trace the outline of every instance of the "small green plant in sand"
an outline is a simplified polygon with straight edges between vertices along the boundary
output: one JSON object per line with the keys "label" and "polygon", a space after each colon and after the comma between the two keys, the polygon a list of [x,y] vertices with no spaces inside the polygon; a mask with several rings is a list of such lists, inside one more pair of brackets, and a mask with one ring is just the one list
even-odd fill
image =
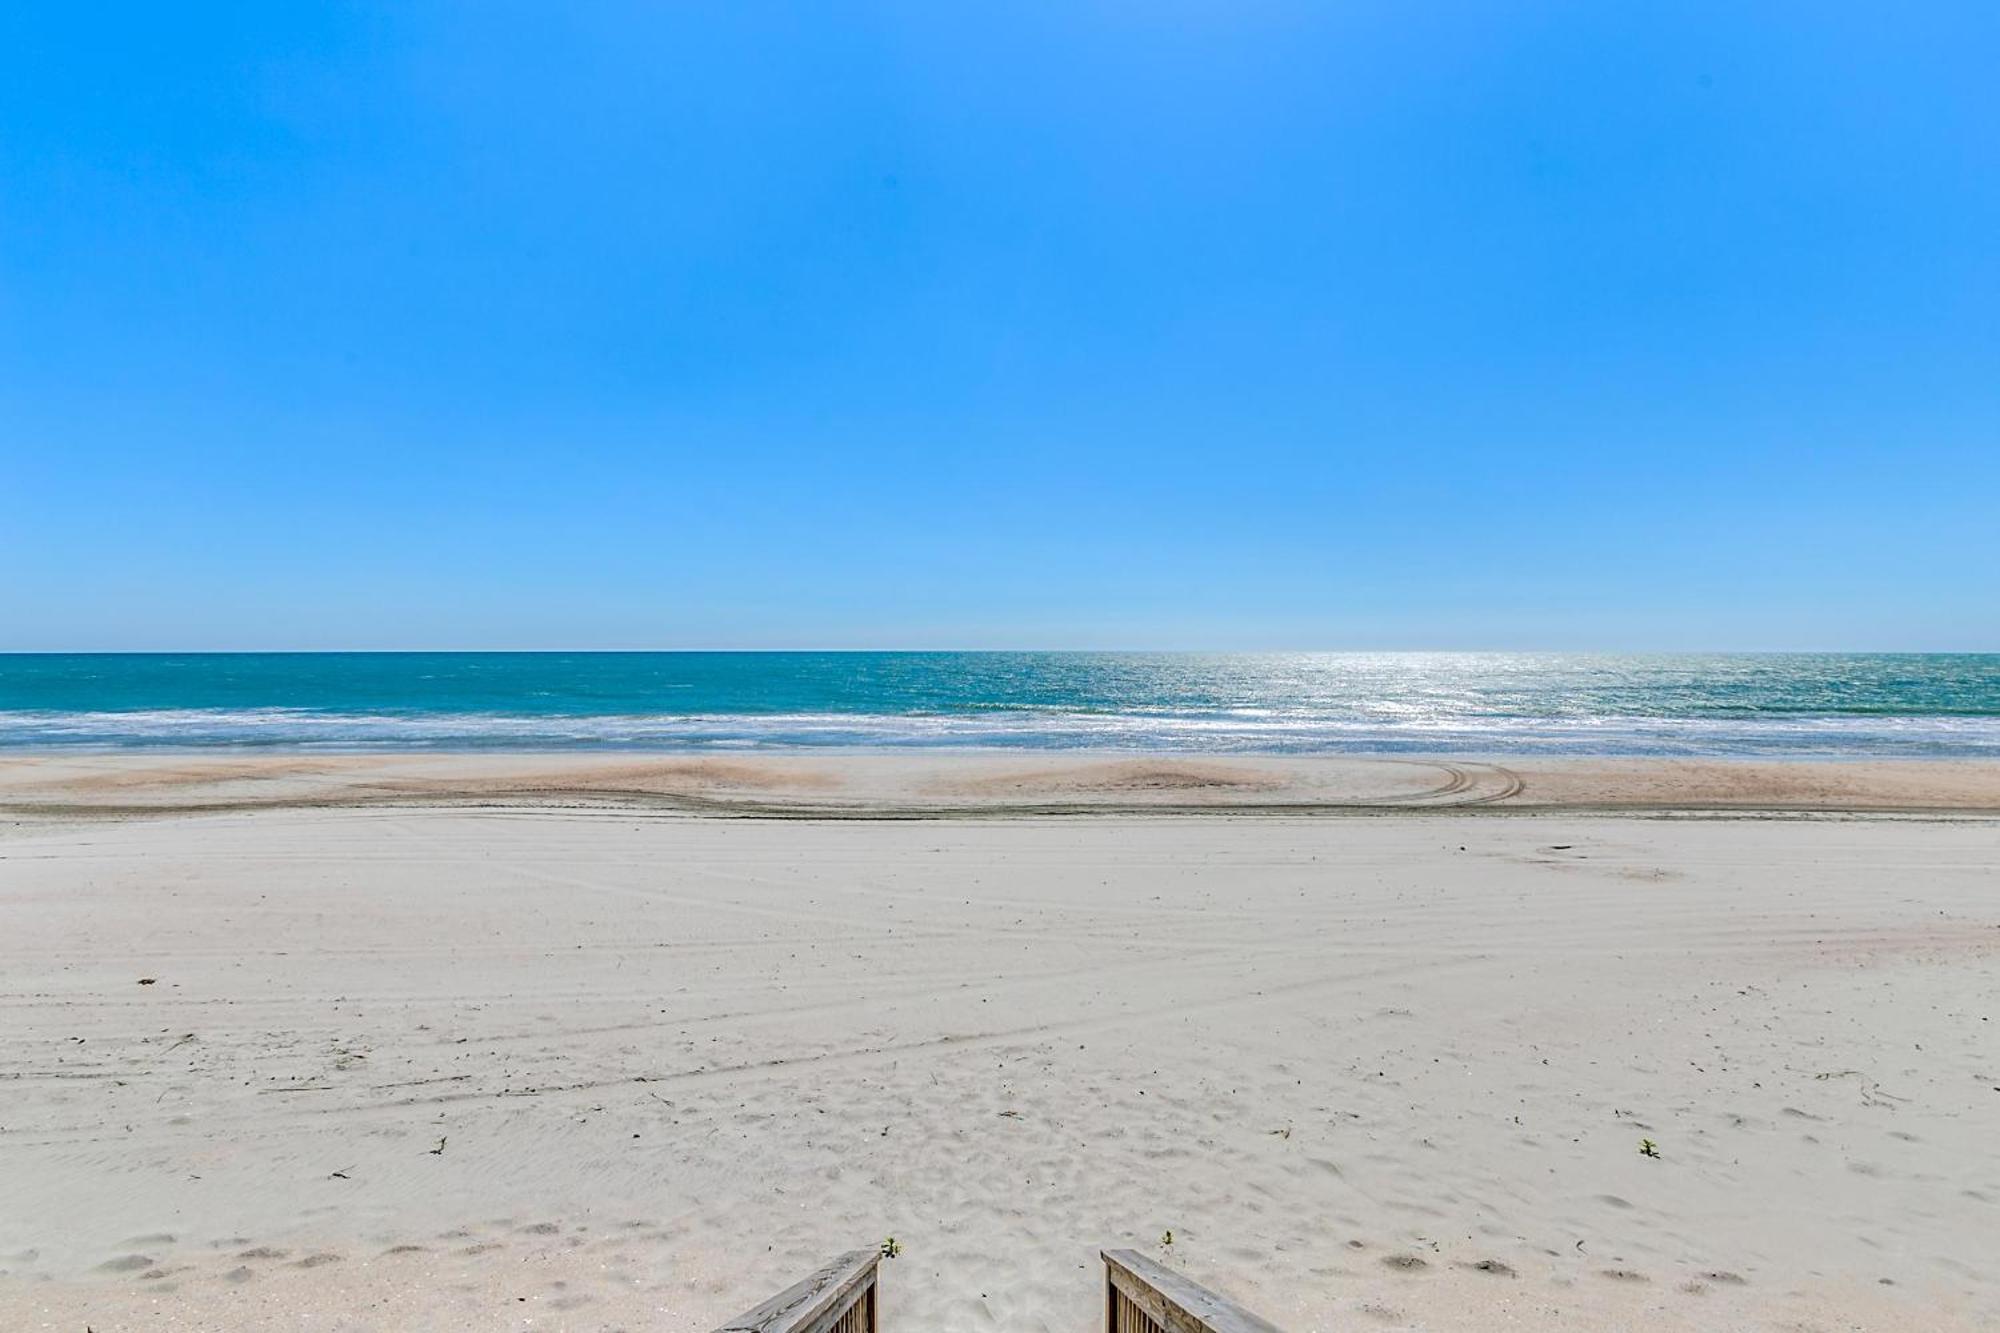
{"label": "small green plant in sand", "polygon": [[894,1236],[889,1236],[881,1243],[880,1250],[883,1259],[893,1259],[900,1255],[902,1248]]}
{"label": "small green plant in sand", "polygon": [[1642,1138],[1639,1148],[1640,1155],[1650,1158],[1660,1159],[1661,1155],[1655,1142],[1649,1138]]}
{"label": "small green plant in sand", "polygon": [[1171,1247],[1174,1242],[1173,1231],[1169,1229],[1163,1233],[1160,1243],[1162,1247]]}

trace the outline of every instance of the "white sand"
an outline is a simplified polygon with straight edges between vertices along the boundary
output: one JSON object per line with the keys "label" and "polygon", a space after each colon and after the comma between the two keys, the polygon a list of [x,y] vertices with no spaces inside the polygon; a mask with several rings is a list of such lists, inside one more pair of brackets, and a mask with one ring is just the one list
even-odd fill
{"label": "white sand", "polygon": [[[149,817],[79,816],[72,770],[0,768],[0,787],[52,809],[0,830],[0,1329],[708,1329],[841,1250],[896,1235],[905,1253],[883,1271],[888,1331],[1095,1328],[1100,1243],[1140,1247],[1291,1329],[1942,1329],[2000,1327],[2000,820],[1432,813],[1390,817],[969,817],[963,803],[1112,782],[1098,765],[1022,780],[1022,766],[937,760],[890,783],[952,802],[957,819],[724,819],[604,802],[567,810],[481,790],[493,808],[358,804]],[[159,796],[145,763],[99,761],[120,806]],[[1282,777],[1292,787],[1394,781],[1332,767]],[[230,775],[254,790],[326,779]],[[1136,791],[1185,790],[1143,764]],[[461,782],[501,761],[451,761]]]}

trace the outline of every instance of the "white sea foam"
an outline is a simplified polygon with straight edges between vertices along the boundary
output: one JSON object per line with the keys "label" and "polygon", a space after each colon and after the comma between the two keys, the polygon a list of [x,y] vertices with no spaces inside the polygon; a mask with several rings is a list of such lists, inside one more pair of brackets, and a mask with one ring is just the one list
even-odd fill
{"label": "white sea foam", "polygon": [[700,714],[352,713],[269,707],[243,710],[0,711],[0,746],[78,748],[270,747],[328,749],[600,748],[729,749],[842,747],[1174,750],[1193,752],[1420,752],[1681,755],[2000,757],[2000,717],[1805,715],[1704,718],[1637,716],[1501,717],[1412,709],[1365,716],[1304,708],[1179,712],[1157,709],[1111,713],[1017,710],[971,713],[856,713]]}

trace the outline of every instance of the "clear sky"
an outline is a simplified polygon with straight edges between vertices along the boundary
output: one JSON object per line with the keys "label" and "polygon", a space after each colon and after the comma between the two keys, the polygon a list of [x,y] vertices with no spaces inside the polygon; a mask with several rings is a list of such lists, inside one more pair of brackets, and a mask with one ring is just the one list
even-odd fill
{"label": "clear sky", "polygon": [[0,16],[0,649],[501,647],[2000,648],[2000,5],[1977,3],[1105,3],[324,4],[14,4]]}

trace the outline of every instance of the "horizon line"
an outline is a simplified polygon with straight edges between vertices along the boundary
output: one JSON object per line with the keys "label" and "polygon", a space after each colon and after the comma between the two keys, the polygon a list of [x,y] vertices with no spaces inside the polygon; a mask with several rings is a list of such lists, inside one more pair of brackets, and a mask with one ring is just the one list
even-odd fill
{"label": "horizon line", "polygon": [[885,656],[903,655],[1016,656],[1092,655],[1107,656],[1268,656],[1461,655],[1659,657],[1742,656],[1937,656],[2000,657],[2000,648],[1532,648],[1517,647],[1169,648],[1129,647],[877,647],[471,648],[220,648],[0,649],[0,658],[37,657],[348,656],[499,655],[516,656],[758,656],[813,655]]}

